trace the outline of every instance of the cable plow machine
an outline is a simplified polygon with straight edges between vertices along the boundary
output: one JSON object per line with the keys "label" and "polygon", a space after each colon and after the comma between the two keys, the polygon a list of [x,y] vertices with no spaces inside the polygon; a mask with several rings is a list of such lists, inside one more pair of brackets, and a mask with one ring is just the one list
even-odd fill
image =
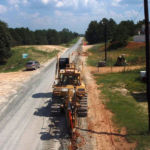
{"label": "cable plow machine", "polygon": [[57,62],[56,67],[55,77],[56,79],[53,86],[53,100],[57,99],[58,101],[58,98],[61,104],[60,107],[62,113],[64,112],[66,117],[68,129],[72,136],[75,129],[78,116],[79,117],[86,117],[87,115],[88,110],[87,101],[87,93],[85,85],[82,81],[81,76],[81,72],[76,68],[75,63],[70,63],[70,59],[68,58],[58,58]]}

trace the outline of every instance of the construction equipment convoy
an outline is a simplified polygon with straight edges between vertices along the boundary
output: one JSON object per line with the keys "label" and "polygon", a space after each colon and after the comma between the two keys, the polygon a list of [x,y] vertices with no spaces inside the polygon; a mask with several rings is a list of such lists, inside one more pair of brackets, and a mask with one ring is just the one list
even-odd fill
{"label": "construction equipment convoy", "polygon": [[88,108],[87,105],[87,93],[85,85],[82,80],[81,77],[81,71],[78,70],[75,64],[76,63],[70,63],[70,59],[68,58],[58,58],[58,60],[56,66],[56,76],[55,74],[56,79],[54,84],[53,87],[53,100],[57,99],[61,103],[60,110],[61,108],[61,112],[65,112],[67,123],[69,130],[71,134],[73,133],[76,126],[77,117],[86,117],[87,115]]}

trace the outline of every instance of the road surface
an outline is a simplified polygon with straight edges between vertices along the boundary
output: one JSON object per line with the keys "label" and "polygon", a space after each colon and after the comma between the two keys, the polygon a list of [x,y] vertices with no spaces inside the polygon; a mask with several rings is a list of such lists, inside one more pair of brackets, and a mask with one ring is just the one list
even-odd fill
{"label": "road surface", "polygon": [[[27,83],[19,90],[16,96],[7,107],[1,108],[0,113],[0,150],[66,150],[69,143],[69,138],[65,122],[65,117],[57,114],[57,109],[54,107],[55,103],[51,101],[52,89],[52,85],[54,81],[56,61],[56,58],[47,67],[42,70],[40,74],[36,75]],[[64,53],[62,57],[66,57],[78,48],[81,43],[82,39],[81,37],[80,39],[73,47],[69,49]]]}

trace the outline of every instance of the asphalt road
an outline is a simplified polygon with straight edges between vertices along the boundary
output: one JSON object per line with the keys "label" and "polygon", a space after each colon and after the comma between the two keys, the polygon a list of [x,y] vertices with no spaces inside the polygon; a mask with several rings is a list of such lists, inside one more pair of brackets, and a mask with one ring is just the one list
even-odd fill
{"label": "asphalt road", "polygon": [[[45,68],[39,74],[35,76],[19,90],[17,94],[6,107],[0,109],[0,150],[63,150],[67,149],[69,143],[68,134],[65,122],[65,117],[57,114],[57,110],[55,106],[55,102],[51,100],[52,85],[54,81],[56,61],[55,59]],[[78,48],[81,42],[82,38],[71,48],[62,55],[62,57],[66,57]]]}

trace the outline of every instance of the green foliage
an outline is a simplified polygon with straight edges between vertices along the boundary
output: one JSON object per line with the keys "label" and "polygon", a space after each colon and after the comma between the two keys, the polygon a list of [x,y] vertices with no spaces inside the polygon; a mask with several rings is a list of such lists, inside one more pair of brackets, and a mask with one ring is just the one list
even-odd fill
{"label": "green foliage", "polygon": [[77,43],[77,42],[79,39],[79,37],[78,37],[74,39],[73,40],[66,43],[61,44],[62,46],[69,47],[76,43]]}
{"label": "green foliage", "polygon": [[85,37],[89,44],[91,44],[100,43],[105,41],[105,36],[107,40],[107,41],[111,41],[111,43],[110,48],[113,49],[119,48],[127,45],[129,37],[130,37],[136,34],[139,29],[141,29],[141,28],[143,21],[139,22],[136,24],[134,24],[134,22],[130,20],[125,21],[121,21],[119,24],[115,24],[117,23],[112,19],[108,19],[104,18],[98,23],[97,21],[91,21],[86,32]]}
{"label": "green foliage", "polygon": [[[98,84],[103,84],[103,87],[101,87],[102,92],[107,100],[104,101],[108,109],[109,109],[114,113],[113,120],[118,127],[119,128],[125,127],[127,129],[127,133],[126,137],[129,142],[137,142],[137,148],[138,150],[150,148],[150,142],[149,144],[150,137],[148,133],[148,116],[147,107],[146,109],[147,103],[145,97],[146,85],[145,83],[141,81],[139,71],[141,70],[135,70],[137,71],[133,71],[122,73],[116,73],[104,75],[95,75]],[[129,92],[125,95],[121,94],[121,89],[127,89]],[[134,93],[134,92],[138,93],[138,96],[140,96],[140,102],[138,97]],[[115,89],[119,89],[118,91]]]}
{"label": "green foliage", "polygon": [[1,21],[0,22],[0,63],[4,63],[2,62],[7,61],[5,60],[11,56],[10,45],[10,36],[7,26],[7,24]]}
{"label": "green foliage", "polygon": [[119,49],[117,48],[125,47],[128,43],[126,38],[126,40],[124,39],[120,39],[120,40],[112,42],[111,43],[109,47],[110,50]]}
{"label": "green foliage", "polygon": [[115,30],[117,25],[115,21],[113,19],[109,19],[109,20],[105,18],[103,18],[99,23],[96,21],[92,21],[89,25],[85,35],[86,39],[89,43],[89,44],[93,44],[97,43],[104,42],[105,38],[105,31],[107,32],[107,36],[106,34],[108,40],[111,39],[113,34]]}
{"label": "green foliage", "polygon": [[74,39],[76,39],[79,35],[78,33],[72,32],[67,29],[63,29],[63,30],[59,32],[53,29],[44,30],[40,30],[32,31],[28,29],[30,28],[18,28],[12,29],[14,28],[8,28],[6,24],[6,23],[0,21],[0,25],[1,37],[3,37],[3,39],[1,39],[1,45],[3,44],[2,40],[7,42],[4,43],[8,46],[4,46],[6,47],[11,46],[28,45],[39,45],[56,44],[54,45],[62,44],[70,42]]}
{"label": "green foliage", "polygon": [[99,35],[100,37],[99,32],[99,25],[97,21],[92,21],[89,25],[88,29],[87,29],[86,33],[85,37],[86,35],[86,39],[89,43],[90,44],[96,43],[100,42],[100,41],[99,37],[100,39]]}
{"label": "green foliage", "polygon": [[135,26],[133,21],[127,20],[129,21],[124,21],[120,22],[120,23],[117,27],[112,37],[111,44],[109,48],[111,49],[115,49],[126,46],[128,42],[129,37],[134,35],[135,33]]}
{"label": "green foliage", "polygon": [[[18,28],[12,29],[14,28],[8,28],[7,24],[1,21],[0,22],[0,64],[7,63],[7,60],[11,55],[10,47],[14,46],[25,45],[38,45],[57,44],[63,44],[67,43],[72,42],[72,40],[77,38],[79,36],[78,33],[74,33],[70,31],[67,29],[63,29],[63,30],[59,32],[55,30],[50,29],[46,30],[40,30],[32,31],[27,28]],[[21,61],[20,64],[22,64]]]}
{"label": "green foliage", "polygon": [[[0,72],[4,72],[17,71],[24,68],[27,61],[32,60],[36,60],[40,62],[44,62],[53,57],[56,56],[59,51],[57,50],[55,50],[51,52],[47,52],[38,50],[32,47],[27,48],[19,47],[16,47],[12,48],[12,55],[7,61],[7,63],[0,66]],[[24,53],[28,53],[29,55],[29,57],[25,59],[22,59],[22,54]]]}
{"label": "green foliage", "polygon": [[51,29],[45,30],[41,30],[31,31],[27,28],[18,28],[14,29],[10,28],[9,30],[11,35],[11,44],[12,46],[23,45],[41,45],[52,44],[56,45],[64,43],[67,43],[71,41],[77,37],[78,37],[78,34],[72,32],[67,29],[63,29],[63,30],[59,32],[55,30]]}

